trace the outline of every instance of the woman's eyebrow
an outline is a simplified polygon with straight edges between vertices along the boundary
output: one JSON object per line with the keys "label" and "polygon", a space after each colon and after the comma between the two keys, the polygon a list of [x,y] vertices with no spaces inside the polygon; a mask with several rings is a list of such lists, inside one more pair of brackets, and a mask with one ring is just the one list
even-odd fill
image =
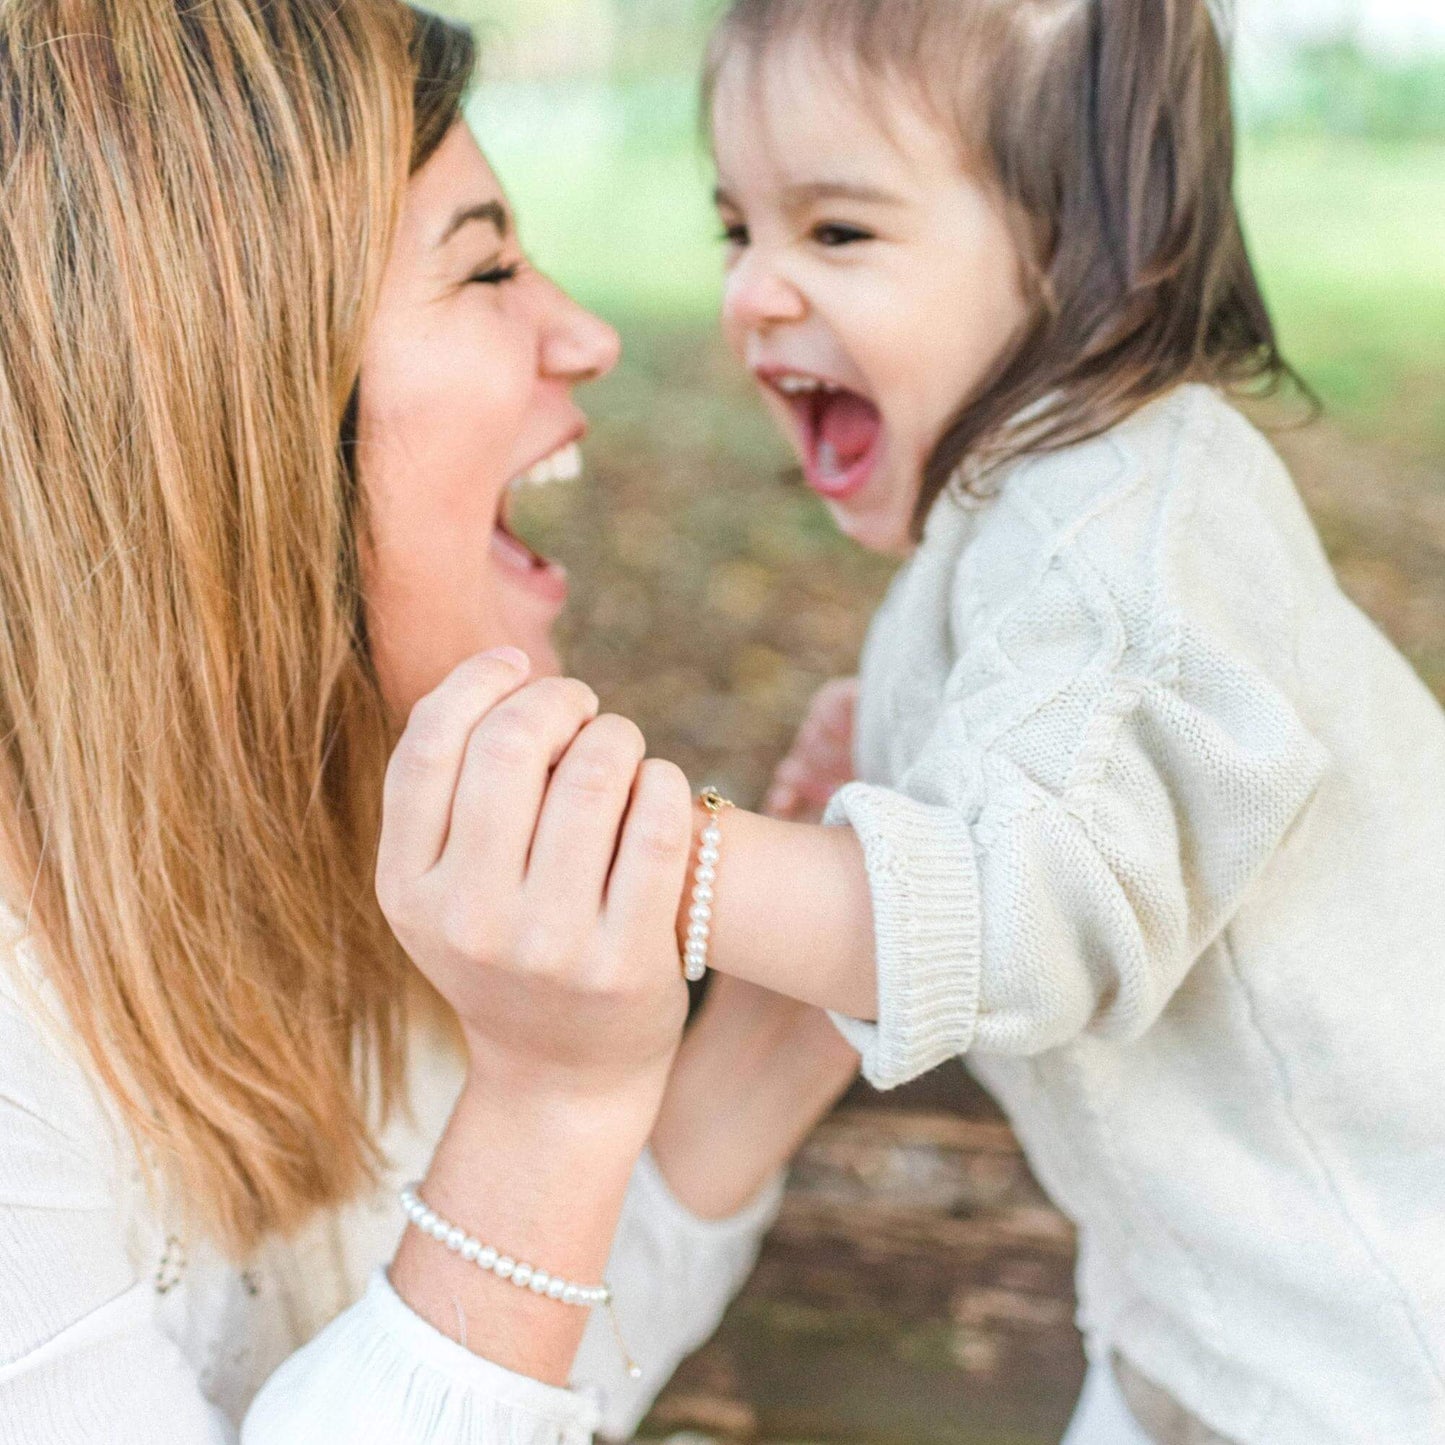
{"label": "woman's eyebrow", "polygon": [[506,239],[510,230],[510,217],[505,206],[499,201],[492,200],[462,207],[454,214],[436,243],[438,247],[443,245],[464,226],[473,222],[490,223],[496,230],[500,238]]}

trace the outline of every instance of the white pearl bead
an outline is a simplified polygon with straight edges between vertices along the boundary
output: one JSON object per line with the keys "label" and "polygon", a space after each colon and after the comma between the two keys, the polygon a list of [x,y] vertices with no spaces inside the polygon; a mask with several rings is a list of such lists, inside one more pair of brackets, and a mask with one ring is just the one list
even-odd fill
{"label": "white pearl bead", "polygon": [[527,1263],[518,1263],[513,1269],[511,1277],[513,1283],[519,1287],[525,1287],[529,1285],[533,1275],[533,1268]]}
{"label": "white pearl bead", "polygon": [[463,1259],[469,1262],[476,1262],[481,1252],[482,1247],[479,1241],[473,1238],[469,1238],[462,1245],[461,1252]]}
{"label": "white pearl bead", "polygon": [[517,1262],[510,1256],[502,1256],[495,1262],[494,1271],[499,1277],[505,1279],[510,1278]]}
{"label": "white pearl bead", "polygon": [[444,1241],[448,1249],[455,1253],[460,1252],[466,1240],[466,1233],[459,1227],[455,1226],[448,1230]]}
{"label": "white pearl bead", "polygon": [[721,831],[715,826],[711,826],[701,834],[701,842],[705,847],[716,848],[721,845]]}
{"label": "white pearl bead", "polygon": [[576,1285],[569,1284],[565,1286],[562,1298],[564,1303],[571,1305],[575,1305],[579,1303],[580,1296],[581,1292]]}
{"label": "white pearl bead", "polygon": [[693,897],[698,902],[711,902],[714,897],[714,889],[709,885],[704,883],[698,885],[694,891]]}
{"label": "white pearl bead", "polygon": [[688,936],[690,940],[705,941],[710,937],[710,925],[699,921],[690,925]]}
{"label": "white pearl bead", "polygon": [[546,1293],[551,1300],[561,1300],[567,1287],[567,1282],[559,1278],[552,1278],[547,1286]]}
{"label": "white pearl bead", "polygon": [[716,847],[706,846],[699,852],[699,862],[704,866],[711,867],[716,865],[720,858],[720,852]]}
{"label": "white pearl bead", "polygon": [[424,1209],[415,1221],[422,1232],[429,1234],[438,1217],[429,1209]]}
{"label": "white pearl bead", "polygon": [[698,884],[705,886],[713,883],[716,879],[716,869],[710,865],[703,865],[697,869],[696,877]]}
{"label": "white pearl bead", "polygon": [[446,1221],[437,1217],[430,1230],[432,1237],[440,1242],[445,1243],[451,1228]]}
{"label": "white pearl bead", "polygon": [[544,1271],[538,1270],[533,1272],[529,1286],[533,1293],[544,1294],[550,1285],[550,1275]]}
{"label": "white pearl bead", "polygon": [[705,922],[711,920],[713,915],[711,906],[705,902],[698,902],[689,909],[689,917],[696,922],[700,921]]}
{"label": "white pearl bead", "polygon": [[495,1266],[499,1257],[497,1249],[489,1245],[482,1248],[476,1261],[482,1268],[490,1270]]}

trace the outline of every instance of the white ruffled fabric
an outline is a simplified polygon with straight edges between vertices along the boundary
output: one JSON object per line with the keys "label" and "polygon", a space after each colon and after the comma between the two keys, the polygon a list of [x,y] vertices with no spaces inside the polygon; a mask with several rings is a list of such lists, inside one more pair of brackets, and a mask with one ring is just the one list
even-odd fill
{"label": "white ruffled fabric", "polygon": [[298,1241],[270,1244],[239,1271],[146,1200],[130,1142],[78,1063],[28,939],[12,913],[0,912],[0,1121],[0,1445],[454,1445],[581,1445],[600,1427],[610,1438],[627,1439],[682,1358],[710,1335],[749,1271],[781,1201],[782,1179],[774,1179],[749,1207],[726,1221],[701,1221],[673,1197],[649,1153],[642,1155],[630,1186],[608,1269],[628,1347],[644,1368],[643,1380],[628,1380],[604,1311],[591,1314],[570,1391],[551,1387],[478,1358],[414,1314],[394,1293],[383,1270],[402,1232],[395,1191],[401,1181],[421,1176],[461,1085],[456,1060],[436,1040],[418,1035],[412,1055],[413,1124],[398,1122],[383,1140],[393,1171],[378,1194],[323,1220]]}

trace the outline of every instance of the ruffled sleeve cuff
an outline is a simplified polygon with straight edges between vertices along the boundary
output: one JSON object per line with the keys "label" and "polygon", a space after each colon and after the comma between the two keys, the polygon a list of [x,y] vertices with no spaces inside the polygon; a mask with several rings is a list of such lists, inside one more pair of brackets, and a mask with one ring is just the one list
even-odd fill
{"label": "ruffled sleeve cuff", "polygon": [[476,1355],[431,1326],[399,1299],[382,1268],[376,1269],[362,1298],[280,1367],[259,1393],[242,1426],[241,1445],[311,1445],[324,1440],[339,1445],[586,1445],[598,1425],[597,1405],[585,1396],[517,1374]]}
{"label": "ruffled sleeve cuff", "polygon": [[572,1384],[597,1404],[602,1435],[611,1440],[629,1440],[682,1360],[713,1336],[729,1304],[754,1268],[764,1235],[777,1217],[784,1193],[785,1171],[779,1171],[741,1211],[717,1221],[696,1216],[675,1197],[648,1149],[638,1161],[624,1206],[608,1269],[617,1322],[629,1352],[642,1372],[639,1379],[628,1378],[617,1342],[603,1313],[593,1312],[574,1367]]}
{"label": "ruffled sleeve cuff", "polygon": [[873,908],[878,988],[878,1022],[864,1022],[834,1013],[829,1016],[862,1058],[862,1074],[878,1089],[894,1088],[967,1051],[973,1039],[980,998],[981,936],[978,876],[972,839],[964,819],[951,809],[919,803],[903,794],[856,782],[834,794],[824,823],[851,825],[863,846]]}

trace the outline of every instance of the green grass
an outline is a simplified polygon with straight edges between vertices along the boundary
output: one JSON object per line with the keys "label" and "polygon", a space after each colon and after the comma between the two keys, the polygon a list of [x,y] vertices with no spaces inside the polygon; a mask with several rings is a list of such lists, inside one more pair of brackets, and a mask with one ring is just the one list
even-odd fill
{"label": "green grass", "polygon": [[1445,228],[1445,142],[1375,143],[1342,139],[1308,140],[1282,137],[1256,140],[1245,146],[1240,193],[1256,261],[1287,350],[1330,406],[1358,431],[1399,439],[1445,458]]}
{"label": "green grass", "polygon": [[[1250,241],[1288,353],[1342,422],[1366,436],[1391,438],[1436,457],[1445,457],[1445,227],[1445,140],[1389,142],[1276,134],[1254,136],[1243,148],[1240,194]],[[473,114],[483,142],[512,192],[534,257],[586,303],[638,333],[653,326],[710,326],[718,303],[719,254],[708,196],[711,175],[695,131],[693,87],[687,78],[665,78],[620,88],[574,81],[564,85],[495,87],[482,91]]]}

